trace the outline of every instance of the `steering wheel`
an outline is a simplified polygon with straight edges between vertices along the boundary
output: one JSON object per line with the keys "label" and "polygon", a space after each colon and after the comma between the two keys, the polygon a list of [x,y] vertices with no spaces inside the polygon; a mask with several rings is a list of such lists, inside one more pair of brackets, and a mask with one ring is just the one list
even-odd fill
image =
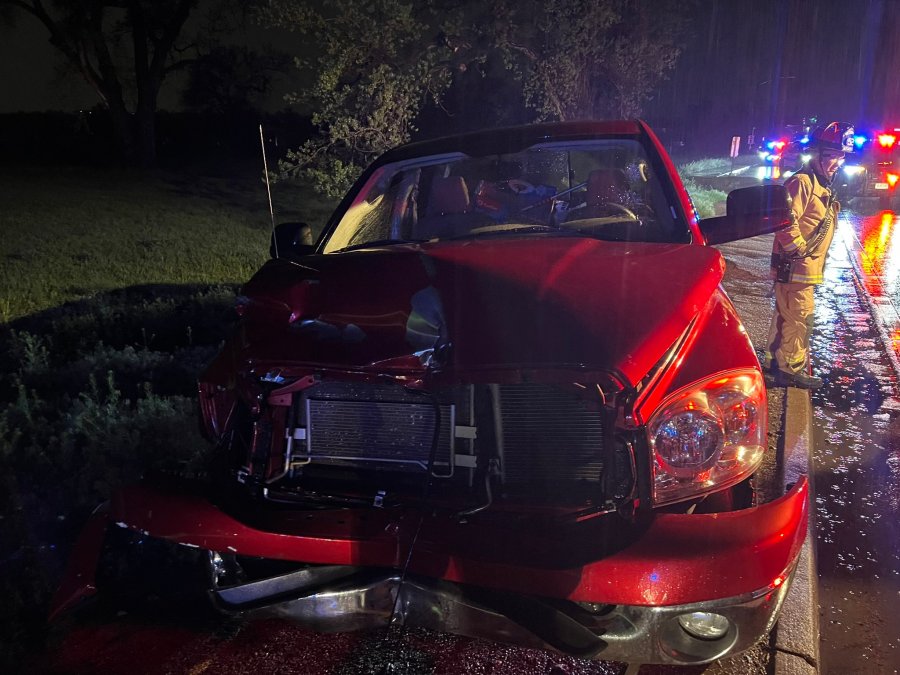
{"label": "steering wheel", "polygon": [[625,206],[621,204],[612,202],[608,202],[603,205],[606,206],[612,207],[616,210],[627,216],[630,220],[639,221],[640,219],[632,210]]}

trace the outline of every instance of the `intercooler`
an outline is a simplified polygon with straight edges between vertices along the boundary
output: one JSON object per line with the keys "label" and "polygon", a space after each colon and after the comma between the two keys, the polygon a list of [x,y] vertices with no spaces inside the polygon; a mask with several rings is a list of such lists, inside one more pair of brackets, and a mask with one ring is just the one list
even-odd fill
{"label": "intercooler", "polygon": [[[604,437],[601,410],[576,389],[534,384],[460,386],[435,393],[419,392],[388,384],[325,382],[298,394],[294,403],[294,424],[285,432],[289,440],[289,464],[294,470],[313,463],[413,471],[431,470],[435,476],[449,478],[461,469],[474,470],[478,463],[476,456],[497,457],[504,485],[523,487],[582,480],[597,486],[601,475]],[[437,447],[432,451],[438,419]]]}

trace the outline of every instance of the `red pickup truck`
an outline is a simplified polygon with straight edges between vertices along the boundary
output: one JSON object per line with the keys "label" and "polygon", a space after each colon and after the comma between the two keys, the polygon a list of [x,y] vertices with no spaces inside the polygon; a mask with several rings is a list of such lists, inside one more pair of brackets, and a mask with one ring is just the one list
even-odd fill
{"label": "red pickup truck", "polygon": [[217,448],[206,482],[128,487],[97,511],[82,537],[54,605],[57,615],[105,586],[103,558],[116,546],[162,547],[203,560],[206,592],[225,613],[276,612],[319,630],[355,630],[397,622],[598,659],[679,664],[701,664],[748,648],[774,624],[807,532],[808,497],[805,479],[776,501],[757,505],[748,484],[767,448],[767,398],[761,367],[740,318],[721,285],[725,261],[711,245],[774,231],[790,222],[784,186],[763,184],[730,193],[726,215],[700,221],[672,163],[652,130],[640,120],[549,124],[480,132],[403,146],[380,157],[357,181],[313,244],[303,223],[283,223],[273,230],[270,260],[245,284],[235,306],[241,321],[198,384],[203,428]]}

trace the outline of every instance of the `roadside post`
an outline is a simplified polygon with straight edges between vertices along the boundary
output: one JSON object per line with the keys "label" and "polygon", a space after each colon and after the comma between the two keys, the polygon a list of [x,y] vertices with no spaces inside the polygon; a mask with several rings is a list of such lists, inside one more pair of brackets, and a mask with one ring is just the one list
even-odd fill
{"label": "roadside post", "polygon": [[731,159],[731,170],[733,174],[735,167],[735,160],[739,154],[741,137],[739,136],[733,136],[731,143],[730,155]]}

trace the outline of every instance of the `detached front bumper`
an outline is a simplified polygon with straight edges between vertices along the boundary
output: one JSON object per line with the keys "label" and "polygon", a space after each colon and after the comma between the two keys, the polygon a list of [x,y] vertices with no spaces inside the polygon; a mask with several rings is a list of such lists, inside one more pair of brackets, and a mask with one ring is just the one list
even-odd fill
{"label": "detached front bumper", "polygon": [[[201,498],[163,493],[141,486],[120,493],[105,509],[97,512],[81,537],[53,605],[54,617],[95,591],[94,576],[105,531],[111,523],[152,537],[221,554],[294,561],[321,565],[273,579],[212,591],[222,609],[237,611],[265,611],[295,617],[320,630],[348,630],[385,624],[394,613],[410,625],[529,646],[550,647],[579,657],[663,663],[704,663],[748,648],[772,629],[808,528],[808,484],[803,477],[789,493],[774,502],[746,510],[716,514],[658,514],[636,542],[612,555],[575,567],[535,566],[527,557],[520,565],[456,553],[443,536],[429,536],[428,526],[422,528],[403,583],[398,572],[407,560],[409,546],[398,533],[403,527],[364,527],[336,519],[328,529],[319,518],[304,535],[287,535],[250,528]],[[679,625],[678,616],[698,612],[718,614],[728,620],[726,633],[714,640],[694,638]]]}

